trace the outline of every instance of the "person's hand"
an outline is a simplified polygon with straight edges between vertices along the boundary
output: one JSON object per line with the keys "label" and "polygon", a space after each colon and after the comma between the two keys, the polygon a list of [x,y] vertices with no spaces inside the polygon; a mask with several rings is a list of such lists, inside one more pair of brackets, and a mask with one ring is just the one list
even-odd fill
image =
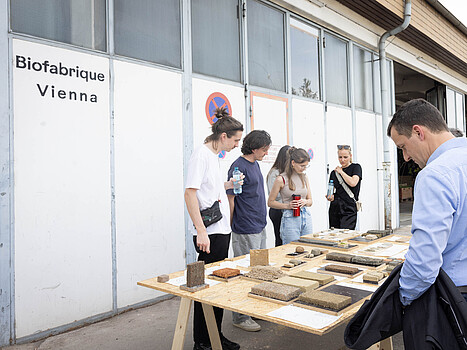
{"label": "person's hand", "polygon": [[238,180],[236,181],[232,176],[228,182],[229,184],[227,189],[232,189],[234,188],[234,184],[237,182],[242,185],[244,184],[244,180],[245,176],[243,173],[241,173],[239,182]]}
{"label": "person's hand", "polygon": [[337,166],[335,169],[335,171],[341,175],[343,175],[343,170],[341,166]]}
{"label": "person's hand", "polygon": [[300,204],[302,200],[301,199],[299,200],[293,200],[289,203],[290,207],[290,209],[294,209],[300,207],[301,209],[302,205]]}
{"label": "person's hand", "polygon": [[330,196],[325,195],[327,196],[325,196],[328,201],[333,201],[334,199],[334,194]]}
{"label": "person's hand", "polygon": [[302,199],[295,201],[298,202],[298,206],[301,208],[305,206],[306,206],[307,202],[307,199]]}
{"label": "person's hand", "polygon": [[207,233],[205,228],[204,227],[204,232],[200,230],[197,234],[197,247],[198,247],[200,251],[206,252],[208,255],[210,252],[210,240]]}

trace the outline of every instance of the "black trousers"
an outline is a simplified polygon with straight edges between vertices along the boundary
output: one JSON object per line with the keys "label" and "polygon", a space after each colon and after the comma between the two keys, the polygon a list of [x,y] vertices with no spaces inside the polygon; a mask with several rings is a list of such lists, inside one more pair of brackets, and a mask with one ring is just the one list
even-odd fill
{"label": "black trousers", "polygon": [[[196,236],[193,237],[196,250],[199,254],[198,261],[203,261],[207,264],[223,260],[228,257],[228,252],[231,234],[209,234],[210,244],[210,254],[208,254],[199,250],[196,244]],[[210,344],[209,335],[201,302],[194,302],[193,331],[194,342],[197,343]],[[213,307],[219,334],[221,334],[221,327],[223,315],[223,308]]]}
{"label": "black trousers", "polygon": [[276,247],[282,245],[282,240],[280,236],[280,229],[282,214],[282,210],[280,209],[270,208],[269,211],[269,217],[271,220],[273,224],[275,237],[275,245]]}
{"label": "black trousers", "polygon": [[343,200],[339,198],[335,198],[330,204],[329,211],[329,223],[330,227],[342,229],[349,229],[354,230],[356,226],[357,218],[357,211],[355,202],[348,202]]}

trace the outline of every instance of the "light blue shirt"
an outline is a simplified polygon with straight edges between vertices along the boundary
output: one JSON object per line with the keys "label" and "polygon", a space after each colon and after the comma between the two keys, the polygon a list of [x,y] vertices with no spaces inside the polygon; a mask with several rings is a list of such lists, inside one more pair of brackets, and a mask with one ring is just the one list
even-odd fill
{"label": "light blue shirt", "polygon": [[419,172],[415,182],[414,203],[412,221],[412,237],[405,261],[400,274],[400,298],[403,305],[407,305],[416,299],[432,285],[436,279],[440,268],[444,270],[457,286],[467,285],[467,138],[455,138],[447,141],[437,148],[430,157],[425,168]]}

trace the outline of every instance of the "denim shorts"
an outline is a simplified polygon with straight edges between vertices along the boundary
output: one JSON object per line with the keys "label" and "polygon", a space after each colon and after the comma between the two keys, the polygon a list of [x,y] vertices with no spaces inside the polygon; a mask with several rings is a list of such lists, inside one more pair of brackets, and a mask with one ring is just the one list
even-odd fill
{"label": "denim shorts", "polygon": [[293,241],[298,240],[301,236],[313,233],[311,213],[308,211],[306,207],[302,207],[301,210],[300,216],[294,217],[293,214],[293,210],[289,209],[285,209],[282,216],[280,228],[280,234],[283,244],[287,244]]}

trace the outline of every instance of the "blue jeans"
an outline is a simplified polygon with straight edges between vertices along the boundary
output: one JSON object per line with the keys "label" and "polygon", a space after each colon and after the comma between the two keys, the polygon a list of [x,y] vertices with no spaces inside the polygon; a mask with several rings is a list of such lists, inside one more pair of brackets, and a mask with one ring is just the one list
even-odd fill
{"label": "blue jeans", "polygon": [[309,211],[306,207],[302,207],[301,210],[300,216],[294,217],[293,214],[293,210],[289,209],[283,210],[280,229],[280,234],[283,244],[287,244],[293,241],[298,240],[301,236],[313,233],[312,224],[312,220],[311,215]]}

